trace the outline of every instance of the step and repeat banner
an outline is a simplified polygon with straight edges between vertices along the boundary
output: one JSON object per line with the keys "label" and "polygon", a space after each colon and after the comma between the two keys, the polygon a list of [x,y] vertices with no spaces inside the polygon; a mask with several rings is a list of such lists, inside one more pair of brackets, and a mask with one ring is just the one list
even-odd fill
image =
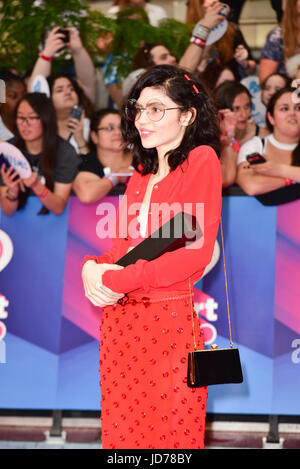
{"label": "step and repeat banner", "polygon": [[[40,201],[30,196],[27,206],[12,217],[0,216],[0,409],[60,409],[100,410],[99,333],[102,310],[93,306],[84,296],[81,280],[81,265],[85,254],[100,254],[110,247],[109,231],[120,200],[119,196],[109,196],[97,204],[83,205],[76,197],[72,197],[64,214],[58,217],[51,214],[38,216]],[[300,387],[300,201],[274,207],[265,207],[253,197],[241,196],[223,197],[223,217],[225,248],[233,342],[239,348],[244,376],[243,384],[211,386],[208,391],[208,412],[220,414],[271,414],[300,415],[299,391]],[[229,347],[229,336],[223,262],[219,237],[212,262],[206,276],[195,285],[195,305],[208,348],[211,343],[217,343],[219,347]]]}

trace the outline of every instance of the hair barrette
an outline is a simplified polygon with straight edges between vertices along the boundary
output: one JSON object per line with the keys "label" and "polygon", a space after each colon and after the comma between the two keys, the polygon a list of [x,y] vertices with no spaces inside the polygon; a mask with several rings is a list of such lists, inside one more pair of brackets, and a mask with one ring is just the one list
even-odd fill
{"label": "hair barrette", "polygon": [[196,93],[197,94],[199,94],[200,93],[196,85],[193,83],[192,82],[191,78],[186,74],[184,74],[184,77],[193,84],[192,85],[192,86],[194,90]]}

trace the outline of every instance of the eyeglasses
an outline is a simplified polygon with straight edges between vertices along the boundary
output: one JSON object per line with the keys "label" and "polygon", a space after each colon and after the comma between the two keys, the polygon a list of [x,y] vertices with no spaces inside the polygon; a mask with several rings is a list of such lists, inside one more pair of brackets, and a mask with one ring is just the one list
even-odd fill
{"label": "eyeglasses", "polygon": [[144,108],[136,105],[134,99],[134,102],[129,102],[125,109],[125,112],[128,118],[133,121],[137,121],[141,116],[142,112],[146,111],[147,117],[152,121],[157,122],[161,120],[165,115],[165,111],[178,109],[182,109],[184,106],[166,108],[161,104],[154,103],[148,105]]}
{"label": "eyeglasses", "polygon": [[31,125],[35,124],[39,119],[40,121],[40,117],[36,116],[26,117],[21,116],[17,116],[16,119],[17,122],[24,124],[26,122],[27,125]]}
{"label": "eyeglasses", "polygon": [[102,127],[96,129],[99,131],[102,130],[109,132],[111,132],[115,130],[121,131],[121,127],[120,126],[116,126],[110,125],[106,127]]}

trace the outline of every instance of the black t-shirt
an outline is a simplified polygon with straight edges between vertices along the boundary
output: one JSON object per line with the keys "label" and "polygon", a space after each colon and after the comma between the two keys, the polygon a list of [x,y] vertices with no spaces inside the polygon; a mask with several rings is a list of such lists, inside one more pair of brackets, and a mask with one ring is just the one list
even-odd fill
{"label": "black t-shirt", "polygon": [[81,155],[82,160],[79,166],[78,171],[80,172],[84,171],[93,173],[100,177],[101,178],[105,176],[104,172],[104,168],[97,156],[95,152],[90,152],[84,155]]}
{"label": "black t-shirt", "polygon": [[[79,166],[78,171],[80,172],[84,171],[93,173],[101,178],[105,177],[104,167],[99,160],[96,153],[90,152],[84,155],[81,155],[82,161]],[[109,195],[119,195],[124,193],[126,188],[126,184],[120,183],[113,187],[109,193]]]}
{"label": "black t-shirt", "polygon": [[[59,136],[58,141],[56,159],[56,167],[54,181],[56,182],[68,184],[73,182],[78,172],[78,167],[81,161],[74,148],[70,143],[60,137]],[[33,171],[37,173],[41,178],[41,153],[37,154],[32,154],[25,150],[22,151],[22,152],[28,161]],[[8,141],[14,145],[16,140],[14,138]],[[0,174],[0,185],[3,186],[4,185]]]}

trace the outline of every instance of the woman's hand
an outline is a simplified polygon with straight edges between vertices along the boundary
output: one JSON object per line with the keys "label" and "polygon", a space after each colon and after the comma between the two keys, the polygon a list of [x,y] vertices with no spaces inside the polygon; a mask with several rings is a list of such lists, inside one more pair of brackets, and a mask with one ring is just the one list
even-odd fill
{"label": "woman's hand", "polygon": [[57,26],[50,32],[45,42],[45,45],[42,54],[46,56],[47,57],[52,57],[60,50],[64,47],[65,43],[63,42],[64,34],[56,32],[61,28]]}
{"label": "woman's hand", "polygon": [[267,176],[280,177],[285,177],[284,174],[284,169],[285,165],[281,163],[274,161],[269,160],[264,163],[257,164],[255,165],[251,165],[252,170],[253,169],[254,173],[263,175]]}
{"label": "woman's hand", "polygon": [[77,119],[72,117],[69,117],[68,122],[68,127],[73,134],[77,144],[80,148],[81,147],[88,144],[87,143],[84,138],[83,133],[84,122],[85,114],[83,110],[80,120]]}
{"label": "woman's hand", "polygon": [[22,179],[22,183],[27,187],[33,187],[38,181],[38,176],[36,172],[32,172],[31,176],[25,179]]}
{"label": "woman's hand", "polygon": [[218,111],[219,127],[220,125],[221,136],[220,138],[222,146],[225,147],[231,145],[232,141],[233,140],[231,139],[235,137],[236,127],[236,118],[233,112],[229,109],[223,109]]}
{"label": "woman's hand", "polygon": [[67,43],[67,45],[70,49],[72,53],[73,53],[83,48],[83,45],[78,32],[76,29],[70,28],[65,28],[69,31],[70,39],[69,43]]}
{"label": "woman's hand", "polygon": [[223,3],[219,2],[214,2],[211,6],[207,7],[206,11],[203,18],[200,21],[201,25],[205,26],[210,29],[212,29],[222,22],[225,18],[224,16],[219,14],[219,12],[224,8],[228,9],[227,10],[227,17],[230,11],[230,10],[229,6]]}
{"label": "woman's hand", "polygon": [[5,164],[2,164],[1,168],[1,172],[2,180],[5,185],[8,189],[11,195],[17,197],[19,194],[21,179],[18,175],[18,174],[14,169],[12,166],[6,171],[5,170]]}
{"label": "woman's hand", "polygon": [[103,307],[115,304],[118,300],[125,295],[113,292],[102,284],[102,276],[106,270],[120,270],[124,267],[113,264],[98,264],[92,260],[88,260],[84,265],[82,271],[82,276],[83,284],[85,292],[85,296],[96,306]]}
{"label": "woman's hand", "polygon": [[247,68],[248,66],[248,54],[249,56],[247,49],[241,44],[237,46],[234,53],[234,58],[242,68]]}

